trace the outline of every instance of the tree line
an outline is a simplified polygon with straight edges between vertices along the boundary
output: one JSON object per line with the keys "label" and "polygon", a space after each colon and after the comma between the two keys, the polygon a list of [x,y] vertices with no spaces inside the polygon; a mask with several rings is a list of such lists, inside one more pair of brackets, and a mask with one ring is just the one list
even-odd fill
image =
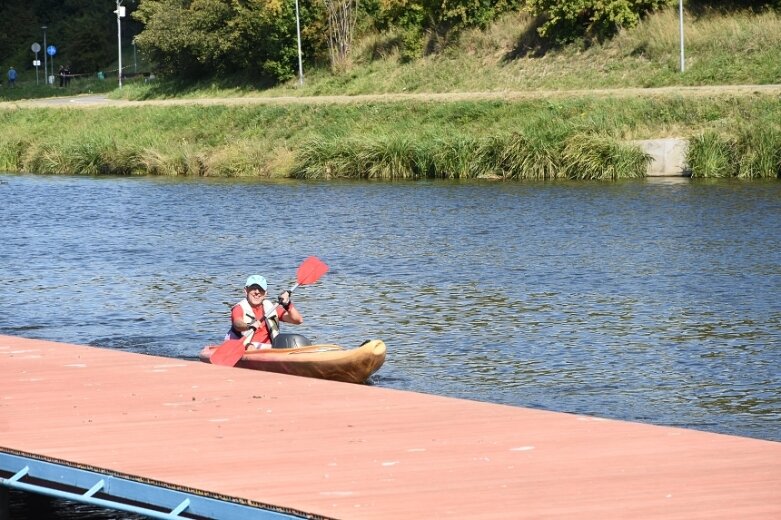
{"label": "tree line", "polygon": [[[116,61],[117,53],[116,15],[112,13],[117,6],[113,0],[0,0],[0,19],[4,28],[0,33],[0,63],[3,67],[14,66],[19,70],[32,69],[32,63],[35,56],[31,49],[32,43],[44,44],[44,25],[48,45],[56,46],[55,63],[69,64],[72,71],[78,73],[93,73]],[[140,22],[125,18],[123,29],[129,34],[125,41],[129,44],[134,34],[142,30]],[[43,49],[38,54],[38,59],[44,62]]]}
{"label": "tree line", "polygon": [[[284,81],[296,75],[298,63],[298,17],[302,56],[307,66],[329,66],[336,74],[350,69],[354,41],[369,32],[386,32],[392,35],[402,61],[414,60],[445,47],[467,28],[483,28],[506,13],[525,10],[535,18],[534,33],[528,39],[529,51],[540,52],[555,46],[571,44],[588,45],[610,38],[622,28],[635,25],[650,12],[678,4],[678,0],[297,0],[127,0],[123,0],[128,16],[122,20],[125,44],[135,41],[138,48],[159,71],[173,77],[188,80],[238,75],[275,82]],[[30,46],[34,41],[43,44],[41,27],[45,25],[49,42],[58,46],[57,61],[69,63],[72,71],[88,73],[104,69],[116,60],[116,0],[0,0],[0,17],[5,27],[0,37],[0,62],[4,67],[18,61],[17,68],[31,68],[32,57]],[[703,1],[685,1],[687,10],[695,12],[711,9],[780,9],[781,0],[753,0]]]}

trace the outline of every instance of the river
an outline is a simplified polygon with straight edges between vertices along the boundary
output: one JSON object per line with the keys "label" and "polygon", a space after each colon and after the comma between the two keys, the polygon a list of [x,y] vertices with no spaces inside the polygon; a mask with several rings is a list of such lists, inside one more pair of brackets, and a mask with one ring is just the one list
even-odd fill
{"label": "river", "polygon": [[[781,182],[694,181],[680,178],[613,182],[500,183],[476,182],[316,182],[0,175],[0,333],[194,360],[203,344],[219,343],[226,330],[230,305],[241,299],[243,282],[250,273],[263,274],[273,295],[293,284],[297,266],[309,255],[318,256],[332,268],[316,285],[299,288],[293,297],[306,322],[293,330],[318,341],[354,346],[369,338],[382,338],[388,346],[387,362],[370,383],[378,386],[527,407],[698,429],[780,441],[781,429]],[[59,504],[51,518],[132,518]],[[15,512],[26,509],[25,497],[14,496]]]}

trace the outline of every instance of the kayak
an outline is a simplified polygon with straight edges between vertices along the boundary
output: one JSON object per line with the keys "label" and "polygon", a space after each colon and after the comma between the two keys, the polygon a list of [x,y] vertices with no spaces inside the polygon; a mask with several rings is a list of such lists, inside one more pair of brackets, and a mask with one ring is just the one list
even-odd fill
{"label": "kayak", "polygon": [[[386,346],[382,340],[370,340],[355,348],[348,349],[332,344],[326,344],[289,348],[272,348],[246,351],[235,366],[245,368],[285,374],[354,383],[363,383],[382,366],[386,355]],[[200,352],[199,357],[201,361],[208,363],[217,346],[207,346]]]}

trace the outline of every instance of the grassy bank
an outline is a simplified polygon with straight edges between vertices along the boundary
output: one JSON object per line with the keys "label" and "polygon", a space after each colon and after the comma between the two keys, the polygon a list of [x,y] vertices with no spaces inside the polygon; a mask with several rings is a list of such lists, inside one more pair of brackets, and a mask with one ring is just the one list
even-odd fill
{"label": "grassy bank", "polygon": [[691,165],[696,176],[777,177],[781,168],[781,101],[776,96],[688,98],[676,96],[657,98],[579,98],[554,100],[327,104],[320,105],[164,106],[88,109],[21,109],[0,111],[0,170],[48,173],[289,177],[312,178],[482,178],[529,179],[565,177],[570,178],[611,179],[643,175],[647,158],[628,141],[675,136],[692,137]]}
{"label": "grassy bank", "polygon": [[[514,179],[565,178],[612,179],[644,175],[647,159],[631,140],[676,137],[691,139],[689,160],[693,175],[713,177],[778,177],[781,170],[781,99],[748,91],[743,94],[700,96],[675,95],[593,96],[586,94],[522,100],[368,102],[238,106],[152,106],[90,109],[32,108],[0,110],[0,170],[48,173],[333,178],[491,178]],[[610,41],[586,49],[575,46],[539,53],[534,51],[531,20],[523,14],[510,14],[484,31],[470,31],[445,46],[433,39],[430,44],[441,51],[409,63],[400,63],[396,34],[367,34],[357,42],[353,71],[336,76],[325,69],[308,70],[303,87],[294,82],[264,91],[231,77],[187,86],[171,82],[130,82],[111,96],[134,99],[178,97],[311,96],[425,92],[525,91],[699,85],[781,83],[781,16],[776,13],[686,13],[687,72],[679,73],[678,21],[676,9],[654,14]],[[37,97],[65,91],[42,86],[28,91],[4,89],[0,97]],[[105,90],[110,81],[73,82],[73,88],[86,92]]]}
{"label": "grassy bank", "polygon": [[469,30],[454,40],[442,41],[433,36],[425,42],[425,47],[439,50],[412,62],[401,62],[399,48],[400,35],[392,33],[366,34],[356,42],[352,69],[349,73],[334,75],[326,67],[304,69],[305,82],[302,87],[297,80],[269,89],[235,78],[220,78],[189,85],[177,83],[135,84],[114,95],[135,99],[261,95],[266,96],[310,96],[343,94],[352,95],[405,92],[473,92],[513,90],[574,89],[781,83],[781,14],[773,11],[758,13],[743,11],[725,13],[709,10],[698,12],[686,11],[684,17],[685,47],[685,73],[680,72],[679,22],[677,9],[672,8],[646,17],[637,27],[623,31],[612,40],[586,48],[575,45],[542,51],[535,46],[533,20],[523,12],[508,14],[484,30]]}
{"label": "grassy bank", "polygon": [[276,90],[290,94],[293,90],[321,94],[341,92],[352,94],[379,92],[423,92],[579,89],[763,83],[781,83],[781,16],[777,13],[685,14],[685,73],[680,73],[679,36],[677,9],[670,9],[648,17],[637,27],[623,31],[614,39],[586,49],[576,46],[546,51],[543,55],[528,45],[533,30],[532,20],[521,14],[508,15],[485,31],[472,30],[463,35],[457,43],[438,54],[400,66],[391,35],[376,35],[360,41],[358,57],[352,74],[338,77],[315,70],[304,90],[289,84]]}

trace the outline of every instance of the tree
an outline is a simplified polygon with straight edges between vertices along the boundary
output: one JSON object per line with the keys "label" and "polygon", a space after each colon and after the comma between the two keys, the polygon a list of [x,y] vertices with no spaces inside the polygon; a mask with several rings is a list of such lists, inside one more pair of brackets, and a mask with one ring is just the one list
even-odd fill
{"label": "tree", "polygon": [[[297,65],[297,50],[294,6],[292,1],[270,0],[142,0],[134,17],[144,24],[144,30],[135,38],[139,47],[166,72],[174,76],[192,79],[207,76],[242,73],[257,76],[269,76],[276,80],[284,80],[294,76]],[[302,23],[316,22],[306,2],[301,9]],[[305,47],[314,55],[317,48],[316,41],[304,39]],[[310,37],[317,33],[304,33]]]}
{"label": "tree", "polygon": [[30,45],[36,41],[36,37],[40,32],[33,6],[25,3],[15,3],[7,2],[0,10],[0,17],[3,21],[5,27],[0,33],[0,55],[6,70],[0,71],[4,75],[9,65],[14,65],[18,69],[23,69],[22,64],[32,64],[33,56],[30,51]]}
{"label": "tree", "polygon": [[525,3],[521,0],[379,0],[379,9],[382,16],[391,21],[416,22],[422,29],[457,30],[473,27],[485,27],[502,13],[520,8]]}
{"label": "tree", "polygon": [[[31,68],[33,56],[29,48],[33,42],[44,44],[41,26],[47,26],[48,43],[57,47],[56,62],[63,64],[69,63],[74,73],[91,73],[116,60],[116,18],[113,12],[115,4],[113,0],[29,0],[25,1],[7,1],[0,3],[0,17],[4,22],[4,29],[0,34],[0,58],[16,61],[25,68]],[[128,41],[137,30],[129,20],[124,20],[123,33]],[[124,0],[124,5],[133,6],[136,0]],[[39,59],[43,60],[43,55],[39,52]]]}
{"label": "tree", "polygon": [[378,28],[383,29],[393,27],[402,30],[402,58],[406,60],[418,57],[423,51],[422,37],[426,33],[435,34],[447,42],[451,36],[457,36],[462,30],[475,27],[484,28],[503,13],[521,8],[524,0],[377,0],[378,4],[376,18]]}
{"label": "tree", "polygon": [[349,69],[350,63],[350,52],[353,40],[358,11],[358,0],[323,0],[326,8],[328,23],[328,43],[330,54],[332,71],[344,71]]}
{"label": "tree", "polygon": [[675,0],[528,0],[528,8],[533,14],[543,17],[544,21],[538,30],[539,34],[559,44],[565,44],[581,39],[588,41],[602,41],[614,35],[619,29],[636,25],[642,16],[651,11],[676,2]]}

